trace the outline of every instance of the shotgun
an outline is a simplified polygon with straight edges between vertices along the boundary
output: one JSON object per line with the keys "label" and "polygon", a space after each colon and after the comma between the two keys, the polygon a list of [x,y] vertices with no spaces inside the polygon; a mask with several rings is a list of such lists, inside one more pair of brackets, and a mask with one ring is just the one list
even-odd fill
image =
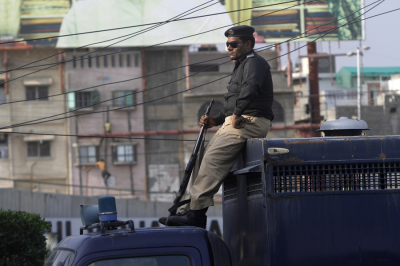
{"label": "shotgun", "polygon": [[[188,163],[185,169],[184,176],[182,181],[178,192],[173,203],[174,204],[169,210],[168,208],[169,214],[166,223],[168,226],[168,221],[171,216],[176,215],[176,212],[179,207],[190,202],[190,199],[180,202],[186,190],[193,170],[196,162],[197,155],[208,127],[205,123],[201,128],[201,129],[199,134],[194,148]],[[210,103],[205,112],[205,116],[208,116],[214,101],[213,98]]]}

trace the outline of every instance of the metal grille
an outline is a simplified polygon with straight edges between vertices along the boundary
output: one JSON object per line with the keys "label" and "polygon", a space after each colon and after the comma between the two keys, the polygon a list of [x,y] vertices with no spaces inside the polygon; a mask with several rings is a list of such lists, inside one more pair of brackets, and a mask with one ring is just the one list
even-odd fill
{"label": "metal grille", "polygon": [[236,177],[233,177],[226,179],[224,183],[224,201],[232,200],[237,199],[237,182]]}
{"label": "metal grille", "polygon": [[333,191],[375,190],[390,189],[400,189],[400,162],[395,162],[391,163],[364,163],[342,164],[316,165],[288,166],[273,166],[274,193],[297,192]]}
{"label": "metal grille", "polygon": [[261,195],[262,193],[262,183],[261,174],[259,173],[256,174],[247,176],[247,197],[258,195]]}

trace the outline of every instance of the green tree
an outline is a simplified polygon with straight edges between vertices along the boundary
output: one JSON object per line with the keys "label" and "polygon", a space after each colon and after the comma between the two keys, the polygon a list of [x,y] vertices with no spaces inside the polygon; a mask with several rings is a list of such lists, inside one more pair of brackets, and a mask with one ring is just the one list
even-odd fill
{"label": "green tree", "polygon": [[51,225],[41,218],[39,214],[36,214],[19,211],[6,210],[0,209],[0,265],[43,265],[45,257],[47,254],[45,233],[50,229]]}

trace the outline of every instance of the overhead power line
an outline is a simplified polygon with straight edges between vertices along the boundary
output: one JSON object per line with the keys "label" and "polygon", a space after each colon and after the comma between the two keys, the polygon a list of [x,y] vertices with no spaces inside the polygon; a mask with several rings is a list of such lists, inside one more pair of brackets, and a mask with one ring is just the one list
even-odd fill
{"label": "overhead power line", "polygon": [[[74,117],[76,116],[87,115],[85,114],[77,114],[77,115],[60,118],[45,121],[34,123],[28,123],[32,121],[25,122],[30,124],[27,124],[23,123],[9,126],[10,127],[0,128],[1,129],[3,129],[11,127],[16,127],[21,126],[38,124],[57,120]],[[186,90],[184,91],[179,92],[169,95],[156,99],[138,104],[135,105],[135,106],[144,104],[166,98],[175,95],[185,92]],[[312,41],[314,42],[321,38],[322,38],[327,34],[336,29],[344,26],[348,24],[350,24],[350,22],[340,26],[335,29],[327,30],[326,33],[321,36]],[[196,88],[216,81],[227,77],[231,75],[228,75],[223,77],[216,80],[214,80],[205,84],[200,85],[190,89],[191,90]],[[370,9],[368,11],[364,12],[364,14],[368,12],[383,2],[384,1],[380,1],[380,2]],[[291,51],[287,51],[289,52],[283,55],[285,55],[293,51],[300,49],[306,45],[299,47]],[[99,111],[97,112],[93,112],[87,114],[89,114],[106,112],[108,111]],[[127,106],[127,107],[116,108],[110,111],[126,108],[131,106]],[[353,21],[357,19],[359,17],[363,15],[362,13],[361,15],[356,18],[353,19]],[[376,14],[374,17],[377,16]],[[360,19],[363,20],[365,19]]]}
{"label": "overhead power line", "polygon": [[[49,120],[35,123],[31,123],[33,122],[58,116],[79,110],[83,108],[94,106],[95,105],[89,105],[91,106],[87,106],[68,111],[63,113],[50,116],[25,122],[13,125],[11,126],[13,127],[17,127],[26,125],[30,125],[59,120],[73,117],[101,112],[107,112],[105,111],[100,111],[70,116],[54,119]],[[186,77],[164,84],[148,89],[148,90],[167,85],[186,78]],[[160,100],[160,98],[154,100],[138,104],[132,105],[133,106],[144,104],[155,101]],[[96,104],[96,105],[102,103],[119,98],[121,97],[115,97],[110,99],[109,99]],[[327,30],[325,35],[321,36],[315,40],[314,41],[318,40],[317,39],[321,38],[332,31],[333,30]],[[123,108],[118,108],[110,110],[111,111],[122,109],[128,107],[121,107]],[[208,69],[207,67],[206,69],[205,69],[194,74],[193,75],[197,74],[204,71]],[[314,33],[316,34],[312,34],[309,36],[316,35],[320,35],[320,33]],[[374,3],[378,2],[382,4],[382,0],[379,0]],[[348,15],[351,16],[355,13],[359,11],[357,10],[352,14]],[[304,33],[300,33],[300,37],[303,36]],[[163,97],[164,98],[170,97],[172,95],[167,96]],[[298,48],[294,50],[297,50],[303,48],[301,47]],[[275,59],[280,57],[278,57],[270,59],[271,60]],[[225,62],[220,64],[223,64],[229,62],[229,61]],[[228,76],[222,77],[224,78],[229,76],[231,75],[226,75]],[[205,85],[204,84],[201,85],[196,87],[198,87]],[[343,25],[339,27],[342,27],[346,25],[346,24]],[[195,87],[196,88],[191,88],[190,90],[197,88]],[[369,11],[369,10],[364,13],[364,14]],[[290,40],[294,38],[296,37],[289,39]],[[183,92],[181,92],[177,93],[178,94]],[[347,17],[342,18],[343,19]],[[325,25],[320,25],[323,26]],[[335,30],[337,29],[332,29]],[[284,54],[285,55],[288,53]],[[184,92],[187,90],[183,91]],[[28,123],[30,124],[25,124]]]}
{"label": "overhead power line", "polygon": [[[172,40],[144,47],[138,48],[131,48],[124,51],[106,54],[107,55],[108,55],[125,52],[140,49],[153,47],[180,40],[192,37],[210,32],[230,26],[238,24],[254,19],[260,18],[272,13],[278,12],[284,10],[307,3],[315,2],[319,0],[313,0],[306,2],[302,3],[277,10],[273,12],[266,14],[253,18],[245,20],[235,23],[227,25],[221,27],[195,34],[190,35]],[[20,76],[13,79],[11,79],[6,82],[0,83],[0,85],[13,81],[18,79],[50,68],[64,63],[71,62],[73,59],[69,60],[63,62],[55,63],[51,66]],[[131,36],[123,40],[98,49],[85,54],[80,56],[83,57],[89,54],[102,50],[115,44],[135,36]],[[32,62],[33,63],[38,62],[43,60],[57,55],[61,53],[58,53],[47,57],[43,59]],[[84,46],[73,49],[77,49],[88,46],[93,44],[89,44]],[[18,70],[20,68],[16,68],[16,69],[10,71]],[[113,39],[118,39],[122,37],[118,37]],[[25,65],[20,67],[23,67],[29,65],[29,64]],[[122,36],[126,38],[127,35]],[[282,4],[284,3],[279,3]]]}
{"label": "overhead power line", "polygon": [[[226,58],[226,56],[217,58],[203,61],[191,64],[185,65],[162,71],[139,77],[133,78],[128,79],[120,81],[106,83],[77,90],[73,91],[73,92],[77,92],[89,89],[116,84],[131,81],[142,78],[152,76],[170,71],[189,66],[191,66],[221,59]],[[298,39],[305,37],[304,34],[317,28],[325,26],[341,20],[346,18],[363,9],[363,8],[357,10],[353,13],[349,15],[334,21],[318,26],[312,29],[307,30],[303,33],[301,33],[297,36],[295,36],[285,41],[280,43],[267,46],[264,47],[265,49],[262,49],[263,47],[258,48],[262,50],[270,49],[271,47],[275,46]],[[45,97],[38,97],[32,100],[43,99],[56,96],[67,94],[72,92],[64,92],[59,94],[52,95]],[[1,105],[12,103],[24,102],[25,101],[31,101],[29,100],[17,100],[0,104]],[[368,5],[364,7],[366,7],[383,0],[378,0]],[[306,36],[309,37],[318,34],[316,33]],[[221,65],[231,61],[228,61],[217,65]],[[203,71],[192,74],[195,75]],[[268,15],[275,12],[272,12],[265,15]],[[189,75],[189,77],[193,75]]]}
{"label": "overhead power line", "polygon": [[[36,41],[48,39],[53,39],[57,38],[73,36],[80,35],[96,33],[108,31],[112,31],[131,28],[147,26],[164,23],[168,21],[158,21],[160,22],[155,22],[143,24],[129,26],[113,28],[108,29],[91,31],[71,34],[52,36],[39,38],[29,39],[20,40],[16,41],[0,42],[0,45],[7,44],[22,42],[32,41]],[[175,22],[180,21],[200,18],[218,15],[230,13],[238,12],[246,10],[261,8],[266,7],[285,4],[286,3],[297,2],[300,0],[293,0],[291,1],[273,4],[263,5],[255,7],[240,9],[229,11],[210,14],[192,17],[176,19],[169,22]]]}

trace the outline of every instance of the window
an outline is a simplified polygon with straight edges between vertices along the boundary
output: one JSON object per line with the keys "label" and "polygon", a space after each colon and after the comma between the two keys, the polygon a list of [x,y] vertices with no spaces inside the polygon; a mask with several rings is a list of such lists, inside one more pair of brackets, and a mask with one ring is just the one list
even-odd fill
{"label": "window", "polygon": [[131,65],[131,60],[130,62],[131,59],[129,53],[126,57],[126,61],[127,67],[130,67]]}
{"label": "window", "polygon": [[88,67],[91,68],[92,66],[92,59],[91,55],[88,55]]}
{"label": "window", "polygon": [[48,100],[48,86],[27,86],[26,89],[26,100],[37,100],[44,101]]}
{"label": "window", "polygon": [[99,68],[100,68],[100,57],[98,54],[96,57],[96,67]]}
{"label": "window", "polygon": [[33,141],[31,142],[27,142],[27,157],[47,157],[51,156],[50,152],[51,148],[51,144],[50,141]]}
{"label": "window", "polygon": [[104,55],[103,58],[104,62],[103,60],[104,63],[104,66],[105,68],[108,67],[107,55]]}
{"label": "window", "polygon": [[73,252],[72,251],[64,250],[59,250],[53,249],[53,250],[46,262],[45,266],[50,266],[54,265],[55,266],[59,265],[63,265],[67,266],[72,264],[74,260],[75,256]]}
{"label": "window", "polygon": [[91,109],[95,108],[99,101],[99,95],[98,91],[80,91],[78,92],[72,92],[68,93],[68,105],[69,109],[73,109],[77,108],[81,109],[84,108],[88,110],[87,108],[91,108]]}
{"label": "window", "polygon": [[113,94],[113,99],[114,97],[113,104],[116,107],[135,107],[131,105],[137,104],[136,103],[136,91],[114,91]]}
{"label": "window", "polygon": [[100,266],[119,265],[150,266],[177,266],[175,265],[184,266],[189,266],[190,262],[188,257],[183,255],[171,255],[167,256],[149,256],[145,257],[127,258],[115,258],[97,261],[90,264],[87,266]]}
{"label": "window", "polygon": [[114,149],[114,162],[117,163],[129,163],[136,162],[136,145],[134,144],[118,144],[113,147]]}
{"label": "window", "polygon": [[98,148],[97,146],[80,146],[79,149],[79,163],[83,164],[88,163],[96,163],[98,159],[97,160]]}
{"label": "window", "polygon": [[[6,96],[5,91],[4,84],[0,84],[0,104],[5,103],[6,101]],[[4,81],[2,80],[0,80],[0,83],[4,83]]]}
{"label": "window", "polygon": [[122,67],[123,67],[123,55],[121,54],[119,54],[119,66]]}
{"label": "window", "polygon": [[81,68],[84,68],[84,65],[85,59],[82,55],[80,58],[80,62]]}
{"label": "window", "polygon": [[6,134],[0,134],[0,159],[4,159],[8,158],[8,135]]}
{"label": "window", "polygon": [[111,65],[112,67],[116,67],[115,56],[116,55],[111,55]]}
{"label": "window", "polygon": [[76,106],[74,107],[79,108],[90,107],[92,104],[91,92],[78,92],[76,93],[75,94],[75,102]]}
{"label": "window", "polygon": [[138,67],[139,65],[139,55],[137,52],[135,55],[135,67]]}
{"label": "window", "polygon": [[73,68],[76,68],[76,56],[73,56],[72,64],[73,62]]}

